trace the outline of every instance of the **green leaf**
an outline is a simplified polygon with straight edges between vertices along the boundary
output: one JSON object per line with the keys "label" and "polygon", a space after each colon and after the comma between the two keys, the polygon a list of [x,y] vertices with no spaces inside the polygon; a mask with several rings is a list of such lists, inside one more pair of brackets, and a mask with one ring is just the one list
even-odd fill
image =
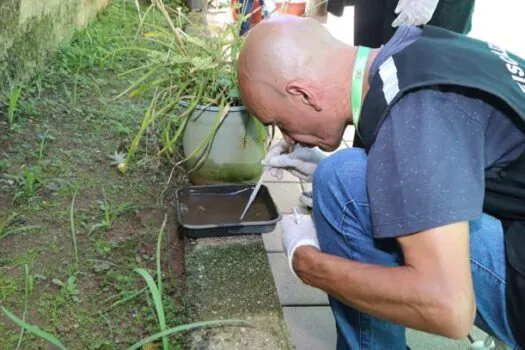
{"label": "green leaf", "polygon": [[231,89],[229,93],[229,97],[232,98],[240,98],[240,91],[238,87],[237,86],[232,88]]}
{"label": "green leaf", "polygon": [[162,281],[161,260],[161,246],[162,238],[167,220],[167,215],[166,213],[158,236],[157,247],[156,257],[157,275],[157,280],[159,295],[162,300]]}
{"label": "green leaf", "polygon": [[201,328],[206,327],[224,325],[240,325],[251,326],[251,324],[245,321],[241,320],[236,320],[233,319],[229,320],[218,320],[199,322],[193,323],[172,328],[166,330],[145,338],[128,348],[127,350],[134,350],[138,349],[144,345],[163,337],[173,334],[197,328]]}
{"label": "green leaf", "polygon": [[[166,328],[166,324],[164,312],[161,298],[160,293],[151,275],[145,269],[141,268],[137,268],[133,270],[138,273],[143,277],[146,282],[148,286],[153,299],[156,310],[161,331],[165,331],[167,327]],[[168,341],[167,337],[163,337],[163,345],[164,349],[168,349]]]}
{"label": "green leaf", "polygon": [[218,64],[214,62],[213,61],[211,57],[196,57],[192,58],[191,63],[194,67],[193,71],[202,70],[209,70],[218,67]]}
{"label": "green leaf", "polygon": [[46,332],[39,329],[38,327],[27,324],[2,306],[0,308],[7,317],[14,322],[29,332],[43,339],[44,339],[60,348],[62,350],[67,350],[67,348],[56,338],[52,335]]}

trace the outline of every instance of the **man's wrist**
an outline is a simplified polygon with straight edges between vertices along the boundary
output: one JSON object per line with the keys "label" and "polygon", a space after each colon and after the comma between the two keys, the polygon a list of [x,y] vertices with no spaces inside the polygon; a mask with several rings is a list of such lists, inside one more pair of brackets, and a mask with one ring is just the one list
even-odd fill
{"label": "man's wrist", "polygon": [[303,279],[304,272],[309,270],[312,266],[312,264],[315,260],[317,255],[322,252],[316,247],[311,245],[305,245],[303,246],[297,247],[295,251],[293,256],[292,263],[293,269],[299,278]]}

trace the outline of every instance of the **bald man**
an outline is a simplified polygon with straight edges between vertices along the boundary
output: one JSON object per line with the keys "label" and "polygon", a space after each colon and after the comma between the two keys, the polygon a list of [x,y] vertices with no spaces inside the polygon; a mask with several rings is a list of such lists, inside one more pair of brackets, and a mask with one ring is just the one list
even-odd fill
{"label": "bald man", "polygon": [[[392,39],[381,49],[348,46],[332,37],[320,23],[310,19],[282,16],[261,23],[248,34],[238,62],[238,76],[241,95],[245,105],[262,123],[280,128],[285,140],[271,149],[264,162],[271,167],[289,170],[300,178],[313,180],[313,218],[304,214],[297,223],[291,215],[284,215],[282,221],[283,245],[293,272],[306,284],[324,290],[328,295],[337,326],[337,349],[406,349],[405,326],[455,339],[465,338],[474,324],[511,346],[523,345],[525,333],[525,194],[525,133],[525,62],[501,48],[432,26],[413,27],[401,26]],[[321,151],[336,151],[348,124],[356,127],[357,147],[339,151],[327,158]]]}

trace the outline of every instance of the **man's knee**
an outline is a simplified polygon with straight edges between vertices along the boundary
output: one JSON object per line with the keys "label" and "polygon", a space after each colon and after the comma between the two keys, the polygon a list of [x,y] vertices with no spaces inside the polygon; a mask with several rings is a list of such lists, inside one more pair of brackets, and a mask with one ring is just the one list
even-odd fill
{"label": "man's knee", "polygon": [[363,149],[356,148],[350,148],[335,153],[321,161],[317,168],[313,178],[314,205],[321,204],[326,200],[336,200],[346,196],[350,187],[357,187],[366,186],[366,166],[367,156]]}

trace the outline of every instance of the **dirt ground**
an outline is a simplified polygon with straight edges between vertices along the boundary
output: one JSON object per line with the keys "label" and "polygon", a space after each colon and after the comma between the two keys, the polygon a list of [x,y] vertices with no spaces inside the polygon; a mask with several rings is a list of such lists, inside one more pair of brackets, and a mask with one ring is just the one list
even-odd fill
{"label": "dirt ground", "polygon": [[[132,1],[115,1],[100,17],[98,21],[76,35],[73,41],[65,46],[41,69],[33,80],[24,84],[17,102],[13,126],[9,121],[9,90],[0,100],[5,102],[0,111],[0,304],[21,319],[26,307],[25,320],[56,336],[69,349],[123,349],[145,337],[159,331],[155,310],[144,281],[134,268],[146,268],[156,281],[156,254],[157,240],[165,215],[167,223],[161,247],[163,291],[162,298],[168,328],[182,324],[186,317],[181,299],[184,283],[184,245],[177,233],[173,197],[175,189],[183,182],[181,171],[176,170],[170,184],[165,187],[173,165],[157,156],[154,149],[143,148],[127,174],[121,175],[108,156],[124,150],[139,127],[148,99],[115,98],[131,81],[119,74],[137,66],[145,57],[131,53],[112,54],[118,49],[131,43],[139,21]],[[0,349],[15,349],[19,340],[20,329],[0,312]],[[26,332],[21,341],[21,349],[48,348],[43,341]],[[182,348],[183,337],[170,337],[173,349]],[[74,226],[78,255],[75,259],[72,222]]]}

